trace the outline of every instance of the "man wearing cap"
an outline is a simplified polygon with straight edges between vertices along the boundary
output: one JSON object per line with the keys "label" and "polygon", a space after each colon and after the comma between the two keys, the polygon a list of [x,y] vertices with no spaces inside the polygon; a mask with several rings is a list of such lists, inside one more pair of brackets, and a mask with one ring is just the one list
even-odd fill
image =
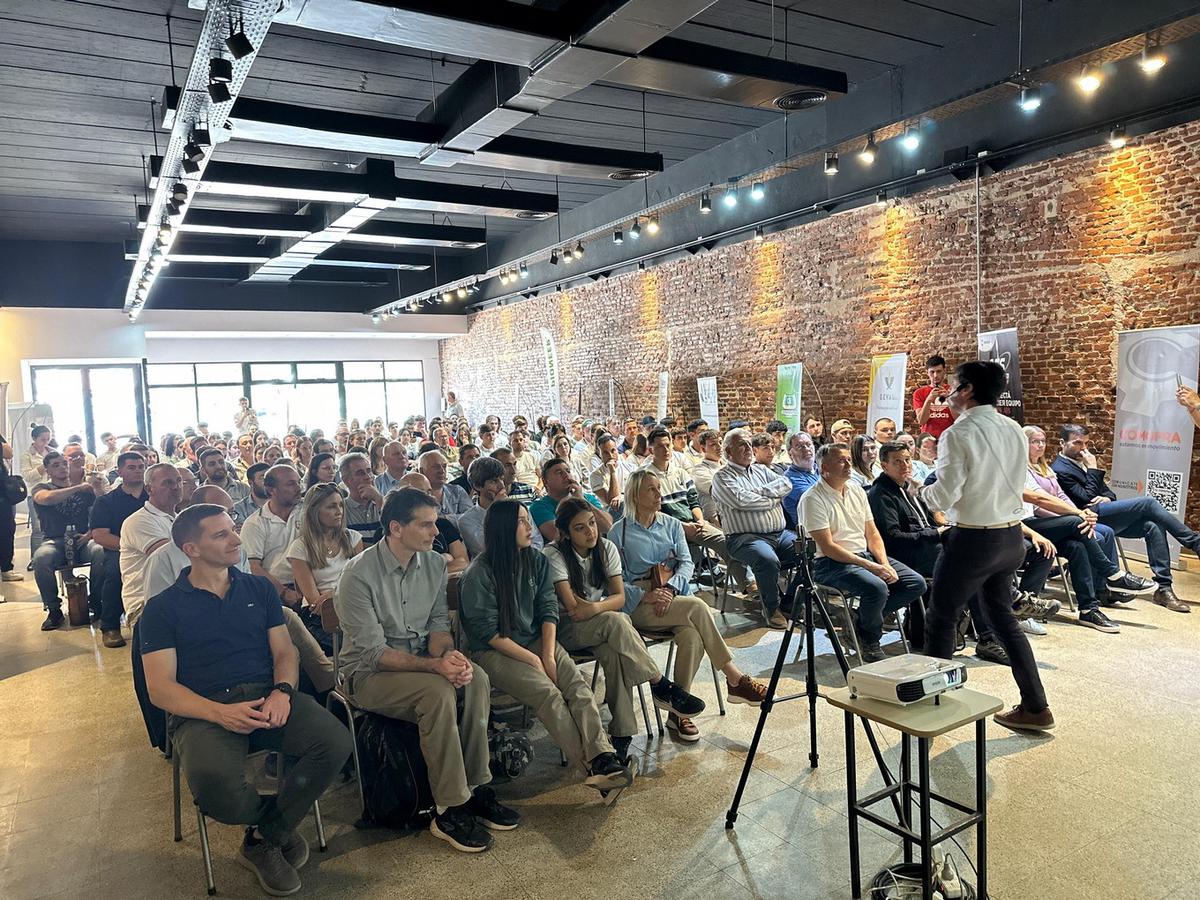
{"label": "man wearing cap", "polygon": [[852,423],[846,419],[838,419],[833,424],[831,428],[831,434],[833,442],[849,444],[854,436],[855,429]]}

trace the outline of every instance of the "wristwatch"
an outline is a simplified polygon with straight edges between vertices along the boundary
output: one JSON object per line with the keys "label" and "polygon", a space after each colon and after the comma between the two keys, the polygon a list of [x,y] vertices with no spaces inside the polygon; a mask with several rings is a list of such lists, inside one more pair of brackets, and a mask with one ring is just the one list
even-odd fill
{"label": "wristwatch", "polygon": [[294,697],[295,690],[292,685],[286,682],[278,682],[271,687],[273,691],[277,690],[285,694],[290,698]]}

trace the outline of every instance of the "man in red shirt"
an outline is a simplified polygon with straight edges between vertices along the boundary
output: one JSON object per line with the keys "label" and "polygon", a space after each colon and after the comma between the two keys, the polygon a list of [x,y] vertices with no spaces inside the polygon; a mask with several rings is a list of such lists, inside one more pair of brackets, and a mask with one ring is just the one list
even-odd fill
{"label": "man in red shirt", "polygon": [[955,417],[946,403],[946,397],[949,391],[946,381],[946,363],[943,357],[935,354],[927,359],[926,370],[930,383],[915,390],[913,396],[913,407],[917,417],[918,429],[938,437],[954,422]]}

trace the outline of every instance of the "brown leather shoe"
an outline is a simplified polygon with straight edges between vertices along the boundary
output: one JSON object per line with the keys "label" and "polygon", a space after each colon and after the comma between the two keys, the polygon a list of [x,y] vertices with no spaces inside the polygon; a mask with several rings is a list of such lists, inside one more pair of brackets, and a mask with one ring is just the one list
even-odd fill
{"label": "brown leather shoe", "polygon": [[1025,710],[1019,703],[1007,713],[996,713],[993,720],[1001,726],[1018,731],[1047,731],[1053,729],[1055,725],[1054,719],[1049,707],[1037,713],[1031,713]]}
{"label": "brown leather shoe", "polygon": [[731,703],[740,703],[758,707],[766,697],[767,689],[767,684],[744,673],[736,685],[731,683],[727,679],[727,690],[728,698]]}
{"label": "brown leather shoe", "polygon": [[1172,611],[1184,613],[1190,613],[1191,609],[1189,605],[1182,601],[1175,595],[1171,586],[1159,586],[1152,598],[1153,602]]}
{"label": "brown leather shoe", "polygon": [[105,647],[114,649],[126,646],[126,642],[122,635],[120,629],[107,629],[102,631],[102,639]]}

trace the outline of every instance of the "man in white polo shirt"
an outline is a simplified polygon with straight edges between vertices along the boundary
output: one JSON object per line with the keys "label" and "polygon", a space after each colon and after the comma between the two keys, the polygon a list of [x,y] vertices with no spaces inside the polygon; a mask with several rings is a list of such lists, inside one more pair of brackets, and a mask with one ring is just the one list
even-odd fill
{"label": "man in white polo shirt", "polygon": [[[135,626],[148,597],[145,594],[145,572],[150,553],[171,540],[171,529],[181,497],[180,475],[175,466],[167,463],[159,463],[149,467],[145,474],[145,487],[148,498],[142,508],[134,512],[123,521],[120,531],[119,545],[122,597],[129,627]],[[133,654],[138,655],[137,641],[134,641]]]}
{"label": "man in white polo shirt", "polygon": [[295,607],[301,600],[303,594],[289,586],[293,581],[292,569],[285,552],[295,535],[298,519],[295,514],[299,508],[302,492],[299,475],[291,465],[277,464],[266,472],[264,481],[269,501],[248,517],[241,530],[242,546],[249,560],[251,573],[268,578],[276,588],[284,604]]}
{"label": "man in white polo shirt", "polygon": [[865,491],[850,478],[852,470],[849,449],[844,443],[822,445],[815,457],[821,478],[799,499],[797,519],[818,547],[813,576],[817,582],[860,598],[856,626],[863,657],[866,662],[874,662],[887,658],[880,646],[884,616],[903,607],[924,593],[926,585],[923,577],[902,563],[887,556],[883,540],[874,522]]}

